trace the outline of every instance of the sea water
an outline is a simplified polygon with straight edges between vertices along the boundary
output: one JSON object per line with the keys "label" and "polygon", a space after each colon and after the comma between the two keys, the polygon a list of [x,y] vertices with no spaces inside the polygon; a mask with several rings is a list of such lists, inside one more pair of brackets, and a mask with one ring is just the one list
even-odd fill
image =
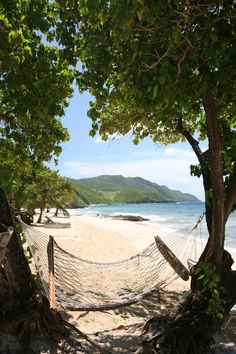
{"label": "sea water", "polygon": [[[184,228],[188,228],[191,229],[197,222],[200,216],[202,216],[205,210],[205,203],[198,202],[196,203],[158,203],[124,204],[114,204],[110,205],[106,204],[101,205],[92,205],[83,209],[75,209],[70,211],[73,215],[86,214],[91,214],[98,215],[96,214],[117,215],[138,215],[148,219],[150,223],[156,223],[171,231],[178,231]],[[236,248],[236,211],[230,215],[230,216],[226,226],[226,246]],[[204,218],[202,224],[202,236],[207,239],[208,234]]]}

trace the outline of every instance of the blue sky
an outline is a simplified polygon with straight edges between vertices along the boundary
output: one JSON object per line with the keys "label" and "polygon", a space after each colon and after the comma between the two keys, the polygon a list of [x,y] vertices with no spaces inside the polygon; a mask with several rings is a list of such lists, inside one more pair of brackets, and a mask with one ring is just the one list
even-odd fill
{"label": "blue sky", "polygon": [[126,136],[114,141],[106,142],[101,141],[99,136],[93,138],[89,136],[89,131],[91,126],[91,122],[87,115],[89,102],[92,98],[88,93],[80,94],[76,89],[73,98],[70,100],[70,104],[62,121],[64,126],[69,130],[71,138],[70,142],[63,144],[63,150],[59,158],[59,162],[57,168],[61,175],[74,178],[83,178],[92,177],[104,174],[115,175],[122,175],[126,177],[134,177],[139,176],[162,185],[188,193],[192,193],[202,200],[204,200],[202,182],[199,178],[190,176],[189,168],[190,164],[196,162],[195,156],[188,144],[184,144],[180,143],[163,147],[158,144],[154,144],[150,139],[146,139],[137,146],[133,144],[131,135]]}

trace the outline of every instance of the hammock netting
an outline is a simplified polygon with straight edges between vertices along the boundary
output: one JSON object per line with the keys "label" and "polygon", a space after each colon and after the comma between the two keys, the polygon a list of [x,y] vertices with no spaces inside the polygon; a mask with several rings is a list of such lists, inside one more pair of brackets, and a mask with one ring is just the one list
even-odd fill
{"label": "hammock netting", "polygon": [[[54,261],[55,295],[57,308],[62,307],[71,310],[99,310],[115,308],[137,302],[145,295],[156,289],[163,288],[178,278],[177,273],[159,250],[155,241],[141,252],[129,258],[120,261],[105,263],[101,263],[83,259],[69,253],[64,250],[54,241]],[[48,250],[49,236],[41,232],[34,227],[22,223],[26,238],[34,259],[35,266],[40,277],[47,297],[49,298],[50,294],[49,285],[49,269]],[[196,240],[197,226],[190,232],[185,230],[160,237],[162,241],[175,256],[180,260],[183,265],[187,265],[188,259],[197,259],[198,250],[197,249],[198,243]]]}

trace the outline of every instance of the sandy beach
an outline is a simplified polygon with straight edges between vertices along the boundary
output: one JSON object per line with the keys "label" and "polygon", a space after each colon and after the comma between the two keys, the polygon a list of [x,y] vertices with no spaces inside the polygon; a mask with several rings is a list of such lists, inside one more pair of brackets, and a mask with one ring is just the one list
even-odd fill
{"label": "sandy beach", "polygon": [[[59,246],[68,252],[88,260],[99,262],[107,262],[118,261],[132,256],[140,252],[154,241],[154,235],[166,235],[169,231],[157,225],[146,222],[136,222],[120,220],[114,220],[109,217],[84,215],[76,216],[71,216],[67,218],[60,216],[56,218],[51,214],[44,214],[48,216],[55,222],[60,223],[70,223],[72,227],[66,228],[55,228],[37,227],[37,229],[46,234],[54,237]],[[78,311],[67,311],[64,314],[75,326],[88,335],[94,341],[107,349],[112,353],[138,353],[140,349],[140,344],[145,337],[145,332],[143,329],[146,321],[155,316],[174,313],[180,301],[182,300],[189,289],[189,281],[186,282],[179,278],[178,279],[159,291],[154,291],[142,300],[135,304],[123,307],[119,309],[94,312]],[[236,340],[234,336],[234,323],[232,322],[228,327],[226,332],[223,331],[219,340],[223,340],[231,348],[236,348]],[[230,250],[233,251],[232,257],[236,260],[236,255],[235,250]],[[96,354],[96,349],[94,348],[89,351]]]}

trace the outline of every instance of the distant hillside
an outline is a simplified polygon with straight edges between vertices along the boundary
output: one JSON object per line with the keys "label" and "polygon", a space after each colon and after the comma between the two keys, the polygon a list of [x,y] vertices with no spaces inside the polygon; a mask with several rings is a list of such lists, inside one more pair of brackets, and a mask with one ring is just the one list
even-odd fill
{"label": "distant hillside", "polygon": [[96,177],[83,179],[70,179],[77,192],[77,196],[75,201],[74,206],[78,205],[83,206],[91,204],[110,203],[142,203],[165,202],[199,202],[198,198],[191,194],[183,193],[180,191],[172,190],[165,186],[162,186],[139,177],[134,178],[130,177],[127,178],[120,175],[116,176],[106,175]]}

